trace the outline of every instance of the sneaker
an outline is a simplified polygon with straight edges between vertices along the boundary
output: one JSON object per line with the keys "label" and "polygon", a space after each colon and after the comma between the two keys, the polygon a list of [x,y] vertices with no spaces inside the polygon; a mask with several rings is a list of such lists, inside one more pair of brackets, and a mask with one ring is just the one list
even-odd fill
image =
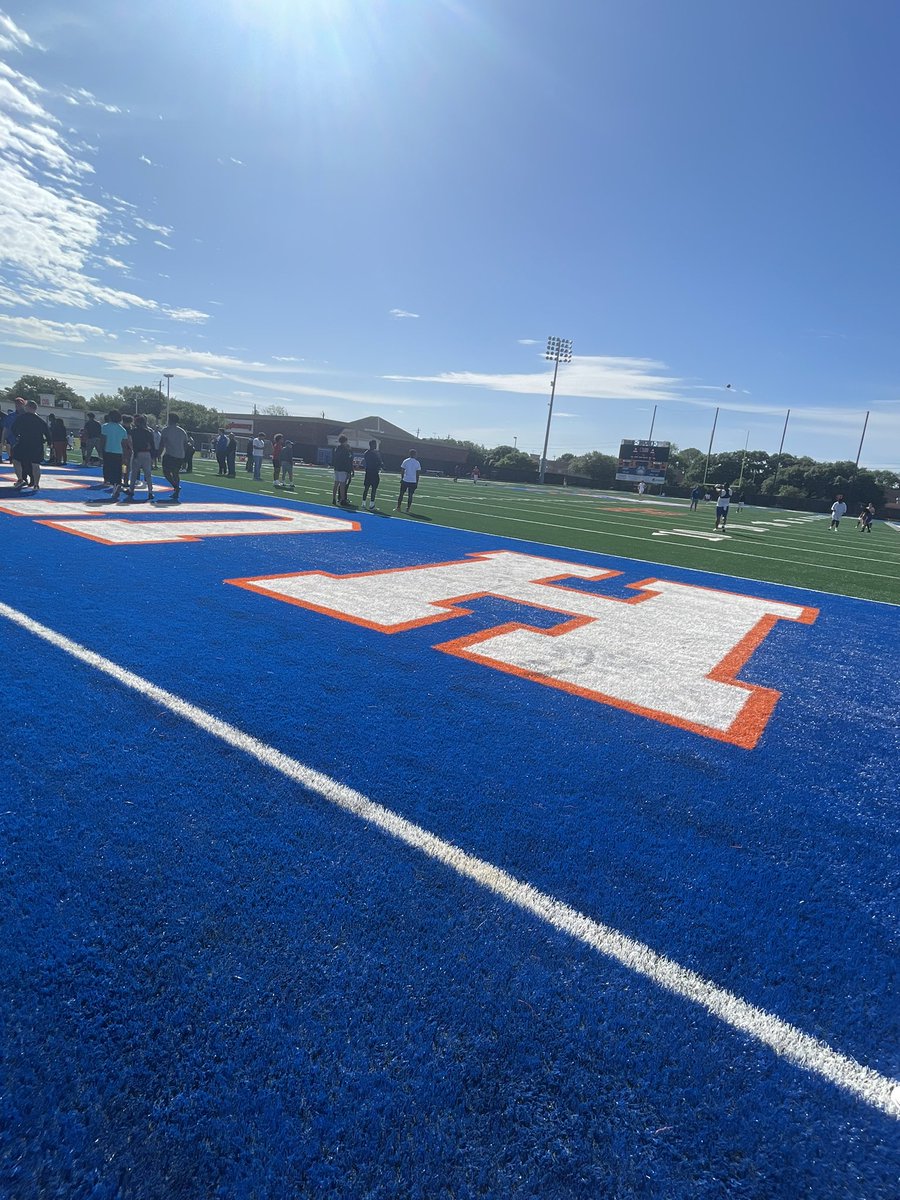
{"label": "sneaker", "polygon": [[12,485],[13,490],[21,490],[25,485],[24,481],[20,480]]}

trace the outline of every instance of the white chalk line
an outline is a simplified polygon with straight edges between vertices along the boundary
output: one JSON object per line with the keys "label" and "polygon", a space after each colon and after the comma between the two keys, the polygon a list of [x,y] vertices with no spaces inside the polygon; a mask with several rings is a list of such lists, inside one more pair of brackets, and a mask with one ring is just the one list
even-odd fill
{"label": "white chalk line", "polygon": [[763,1044],[793,1064],[815,1074],[892,1117],[900,1120],[900,1081],[884,1076],[835,1050],[778,1017],[747,1002],[657,952],[650,947],[574,909],[567,904],[433,834],[351,788],[269,746],[249,734],[92,651],[0,601],[0,616],[185,720],[207,734],[244,753],[343,810],[358,817],[542,921],[676,995],[700,1006],[727,1024]]}

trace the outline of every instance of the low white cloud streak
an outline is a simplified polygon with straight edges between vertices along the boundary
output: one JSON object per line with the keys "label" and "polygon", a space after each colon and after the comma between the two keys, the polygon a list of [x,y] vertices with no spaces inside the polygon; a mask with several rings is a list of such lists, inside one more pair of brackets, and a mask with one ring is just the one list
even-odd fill
{"label": "low white cloud streak", "polygon": [[389,316],[395,319],[420,319],[419,314],[396,308],[389,310]]}
{"label": "low white cloud streak", "polygon": [[[90,148],[52,112],[53,103],[66,104],[67,114],[74,107],[96,108],[120,117],[121,109],[80,86],[45,88],[37,80],[2,61],[0,71],[0,309],[13,310],[44,305],[60,305],[83,310],[108,306],[114,309],[134,308],[155,311],[168,320],[196,322],[208,319],[198,308],[164,302],[105,281],[106,272],[128,270],[128,264],[109,255],[109,248],[133,244],[142,229],[168,239],[172,228],[138,217],[132,204],[98,190],[100,199],[92,198],[94,166],[86,156]],[[0,51],[36,50],[35,42],[7,16],[0,12]]]}

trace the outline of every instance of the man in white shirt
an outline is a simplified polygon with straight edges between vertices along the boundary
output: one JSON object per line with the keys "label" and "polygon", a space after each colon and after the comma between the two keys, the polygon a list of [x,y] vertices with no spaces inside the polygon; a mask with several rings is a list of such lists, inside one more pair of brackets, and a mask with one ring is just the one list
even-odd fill
{"label": "man in white shirt", "polygon": [[413,495],[417,487],[421,471],[421,465],[416,456],[416,448],[411,448],[408,456],[401,464],[401,481],[400,492],[396,508],[399,512],[405,493],[407,497],[406,512],[410,511]]}
{"label": "man in white shirt", "polygon": [[717,531],[720,527],[724,530],[726,526],[731,498],[731,493],[730,488],[726,485],[721,485],[718,490],[718,495],[716,501],[716,517],[715,528]]}
{"label": "man in white shirt", "polygon": [[830,531],[837,531],[841,518],[847,513],[847,505],[843,498],[843,494],[838,494],[835,501],[831,507],[831,516]]}
{"label": "man in white shirt", "polygon": [[261,470],[263,459],[265,444],[264,438],[257,434],[252,441],[253,473],[253,479],[257,481],[261,480]]}

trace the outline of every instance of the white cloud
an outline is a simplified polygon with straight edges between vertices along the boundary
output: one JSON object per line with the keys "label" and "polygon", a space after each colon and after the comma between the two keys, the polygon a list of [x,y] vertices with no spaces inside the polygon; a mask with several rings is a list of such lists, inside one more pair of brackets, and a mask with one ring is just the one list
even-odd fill
{"label": "white cloud", "polygon": [[[559,371],[556,395],[600,399],[646,399],[658,401],[677,398],[680,379],[664,374],[665,364],[645,358],[607,357],[577,357]],[[548,394],[553,373],[549,369],[536,373],[489,374],[467,371],[447,372],[431,376],[411,376],[391,375],[384,378],[397,382],[432,383],[483,388],[494,391],[518,394]]]}
{"label": "white cloud", "polygon": [[27,33],[16,25],[10,17],[0,11],[0,50],[21,51],[21,47],[39,48]]}
{"label": "white cloud", "polygon": [[390,310],[389,315],[395,319],[419,319],[419,314],[396,308]]}
{"label": "white cloud", "polygon": [[[73,99],[75,108],[83,106],[118,114],[118,107],[101,101],[83,87],[49,88],[0,61],[0,309],[11,310],[57,304],[83,310],[100,307],[149,309],[176,321],[199,321],[207,318],[196,308],[162,302],[104,281],[107,272],[128,270],[128,263],[109,254],[110,248],[131,245],[135,240],[134,225],[168,239],[172,229],[137,216],[133,204],[91,187],[94,168],[86,156],[90,151],[74,130],[66,130],[50,107]],[[0,50],[35,46],[31,38],[0,12]]]}
{"label": "white cloud", "polygon": [[59,322],[32,317],[17,317],[0,315],[0,337],[27,337],[34,343],[50,345],[55,344],[81,343],[98,338],[105,338],[113,336],[97,326],[85,324]]}
{"label": "white cloud", "polygon": [[543,343],[536,339],[524,338],[522,339],[518,339],[518,344],[526,346],[538,345]]}
{"label": "white cloud", "polygon": [[155,165],[148,156],[141,154],[137,160],[149,166],[153,166]]}
{"label": "white cloud", "polygon": [[171,245],[163,241],[159,240],[154,240],[153,244],[157,246],[165,249],[169,252],[172,248]]}

